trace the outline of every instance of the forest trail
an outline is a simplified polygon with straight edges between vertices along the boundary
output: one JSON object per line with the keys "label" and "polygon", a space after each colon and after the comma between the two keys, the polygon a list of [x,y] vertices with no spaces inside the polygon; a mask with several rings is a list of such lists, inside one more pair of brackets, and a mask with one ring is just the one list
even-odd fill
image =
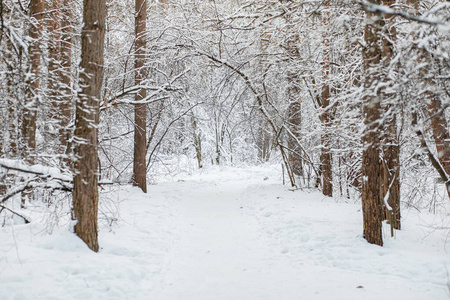
{"label": "forest trail", "polygon": [[160,291],[154,296],[158,299],[286,299],[298,289],[298,285],[295,280],[285,281],[280,274],[291,274],[295,273],[292,266],[288,264],[282,257],[276,257],[264,240],[256,219],[247,213],[245,199],[246,185],[236,181],[219,183],[207,182],[200,184],[190,183],[196,186],[186,194],[180,195],[183,199],[179,203],[179,225],[182,232],[181,237],[172,251],[170,261],[163,273],[163,279],[160,286]]}
{"label": "forest trail", "polygon": [[[277,300],[361,300],[397,299],[420,300],[426,299],[445,300],[450,299],[450,264],[448,230],[435,230],[436,226],[448,227],[449,218],[446,214],[435,215],[404,208],[402,229],[393,239],[388,236],[389,229],[385,227],[384,248],[368,244],[361,235],[362,227],[361,204],[325,197],[319,193],[307,189],[294,191],[282,183],[281,172],[276,165],[244,168],[212,168],[190,175],[181,175],[148,187],[148,195],[133,187],[121,186],[102,191],[99,215],[99,239],[101,250],[97,253],[90,251],[82,241],[73,234],[71,224],[63,220],[64,215],[32,207],[26,211],[34,222],[29,224],[17,223],[0,228],[0,300],[30,299],[35,300],[63,299],[68,300]],[[46,233],[50,226],[53,234]]]}
{"label": "forest trail", "polygon": [[360,204],[341,203],[317,193],[294,191],[281,184],[281,173],[262,168],[253,168],[249,170],[235,168],[192,177],[173,186],[170,192],[177,213],[176,222],[177,239],[174,243],[159,274],[159,280],[151,294],[151,299],[172,300],[184,299],[207,300],[248,300],[340,299],[344,300],[392,298],[405,299],[447,299],[450,294],[447,289],[445,275],[445,262],[450,263],[444,251],[432,259],[425,253],[438,250],[432,243],[422,247],[399,235],[397,240],[386,238],[386,244],[384,248],[367,244],[360,234],[361,228]]}

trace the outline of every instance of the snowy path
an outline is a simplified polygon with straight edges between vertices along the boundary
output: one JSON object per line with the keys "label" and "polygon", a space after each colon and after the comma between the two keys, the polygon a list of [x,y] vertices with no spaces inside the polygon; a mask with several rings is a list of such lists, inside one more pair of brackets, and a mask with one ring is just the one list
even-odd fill
{"label": "snowy path", "polygon": [[127,187],[115,192],[103,193],[100,210],[100,253],[90,252],[81,241],[66,229],[71,226],[56,227],[52,235],[45,234],[50,212],[37,211],[31,217],[47,221],[0,227],[0,300],[46,300],[50,299],[115,300],[301,300],[417,299],[450,300],[450,262],[448,230],[435,230],[435,227],[449,227],[450,216],[447,212],[436,215],[404,209],[402,229],[393,239],[389,237],[386,231],[384,248],[367,244],[361,235],[362,223],[360,204],[340,202],[313,192],[291,191],[280,183],[280,170],[264,167],[255,167],[246,169],[213,169],[197,175],[181,177],[180,181],[167,182],[149,186],[149,194],[144,194],[135,188]]}
{"label": "snowy path", "polygon": [[173,257],[171,263],[164,272],[164,279],[161,285],[161,291],[156,295],[156,299],[285,299],[299,286],[294,280],[284,281],[280,274],[293,273],[292,267],[283,260],[276,260],[269,247],[263,242],[256,219],[244,213],[244,202],[240,195],[245,191],[241,185],[228,183],[209,186],[213,183],[204,182],[203,187],[197,187],[182,200],[180,204],[181,219],[180,224],[183,231],[181,239],[172,253]]}

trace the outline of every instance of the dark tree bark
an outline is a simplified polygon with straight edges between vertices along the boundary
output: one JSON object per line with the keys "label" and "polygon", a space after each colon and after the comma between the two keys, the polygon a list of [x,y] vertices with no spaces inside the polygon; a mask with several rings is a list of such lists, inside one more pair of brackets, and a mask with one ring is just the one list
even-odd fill
{"label": "dark tree bark", "polygon": [[49,63],[48,67],[49,73],[49,99],[52,105],[50,113],[51,122],[50,137],[55,139],[57,149],[56,152],[60,154],[65,154],[69,136],[69,132],[68,128],[71,118],[72,94],[71,84],[72,50],[72,5],[71,0],[52,0],[47,3],[48,19],[47,24],[50,38],[49,47]]}
{"label": "dark tree bark", "polygon": [[[59,118],[60,114],[59,103],[59,98],[60,94],[59,89],[59,73],[60,71],[59,66],[61,59],[61,15],[60,17],[61,5],[60,0],[50,0],[46,2],[47,19],[47,29],[49,38],[48,49],[48,54],[49,58],[48,65],[48,99],[51,104],[51,107],[49,116],[50,120],[46,125],[47,132],[46,137],[47,137],[46,144],[55,143],[58,135],[58,129],[60,126]],[[56,144],[55,144],[56,148],[60,147]],[[58,153],[59,148],[55,150]]]}
{"label": "dark tree bark", "polygon": [[[298,144],[298,141],[301,140],[301,101],[299,97],[299,94],[294,91],[288,91],[289,95],[289,99],[290,103],[288,109],[288,125],[292,133],[297,139],[289,135],[288,138],[288,146],[290,150],[288,154],[288,160],[292,170],[292,173],[298,176],[303,176],[303,161],[301,155],[301,150]],[[294,98],[294,95],[297,95],[297,99]],[[294,84],[292,81],[288,84]],[[294,89],[294,87],[289,87],[290,89]]]}
{"label": "dark tree bark", "polygon": [[[392,210],[386,210],[386,217],[389,221],[393,229],[401,230],[400,213],[400,149],[397,131],[397,121],[396,112],[392,111],[392,100],[395,100],[396,92],[388,92],[384,87],[381,91],[382,99],[388,103],[384,106],[385,118],[383,142],[383,155],[384,163],[381,164],[382,170],[382,185],[382,198],[388,195],[387,202]],[[382,60],[383,70],[389,72],[391,62],[394,56],[394,50],[392,42],[396,40],[396,29],[394,23],[394,16],[385,16],[384,34],[382,40]],[[383,5],[392,5],[397,1],[393,0],[383,1]],[[382,75],[385,81],[389,81],[387,73]]]}
{"label": "dark tree bark", "polygon": [[[133,185],[138,186],[145,193],[147,192],[146,175],[146,164],[145,160],[146,156],[146,134],[147,104],[135,104],[135,119],[134,142],[133,180]],[[147,7],[146,0],[136,0],[135,5],[135,84],[140,86],[146,77],[146,72],[144,67],[146,54],[146,33]],[[142,87],[135,97],[136,102],[146,98],[146,90]]]}
{"label": "dark tree bark", "polygon": [[31,23],[29,34],[31,41],[29,47],[29,54],[30,62],[29,71],[31,75],[29,81],[27,82],[26,101],[23,112],[22,127],[22,135],[24,142],[24,149],[23,153],[26,159],[29,163],[33,163],[34,161],[33,157],[31,156],[36,147],[36,123],[38,100],[40,81],[40,65],[41,55],[40,44],[41,40],[44,14],[45,9],[44,0],[32,0],[30,4],[30,12],[32,24]]}
{"label": "dark tree bark", "polygon": [[84,0],[82,39],[79,87],[82,88],[76,105],[75,153],[77,159],[74,164],[75,178],[74,176],[73,206],[74,218],[77,222],[75,226],[75,232],[88,246],[92,250],[97,252],[99,248],[97,226],[98,202],[98,143],[97,139],[99,118],[99,106],[102,86],[105,25],[106,7],[105,0]]}
{"label": "dark tree bark", "polygon": [[[375,88],[380,79],[379,69],[382,53],[380,46],[379,34],[383,24],[383,19],[378,15],[367,11],[364,39],[367,45],[363,50],[363,54],[365,78],[364,82],[365,94],[363,108],[365,128],[362,139],[363,144],[362,165],[362,174],[363,178],[361,199],[362,198],[363,221],[364,225],[364,238],[371,244],[383,245],[382,234],[382,222],[381,213],[382,209],[380,165],[380,137],[379,133],[380,111],[381,109],[379,92]],[[371,2],[380,5],[380,1],[372,1]]]}
{"label": "dark tree bark", "polygon": [[330,125],[330,113],[327,109],[329,105],[329,96],[330,94],[328,85],[324,85],[322,88],[322,107],[324,110],[321,115],[321,121],[324,126],[326,132],[323,133],[321,139],[322,148],[321,149],[321,161],[322,185],[323,183],[322,190],[323,194],[327,196],[332,197],[333,190],[332,177],[332,155],[330,151],[330,138],[329,134],[327,130]]}
{"label": "dark tree bark", "polygon": [[72,117],[73,94],[72,87],[72,56],[73,34],[73,0],[59,0],[61,3],[61,35],[60,48],[61,54],[60,56],[61,60],[59,76],[60,76],[60,99],[59,104],[60,116],[59,123],[60,121],[59,136],[61,149],[68,155],[68,142],[71,137],[71,131],[69,127]]}
{"label": "dark tree bark", "polygon": [[390,211],[386,211],[386,216],[393,228],[399,230],[401,229],[400,194],[400,151],[399,142],[397,134],[396,116],[394,115],[389,119],[388,119],[384,137],[383,154],[384,161],[381,165],[382,169],[381,171],[383,176],[382,183],[382,196],[383,198],[388,194],[387,202],[392,210]]}
{"label": "dark tree bark", "polygon": [[[6,88],[7,100],[6,100],[8,109],[7,110],[7,123],[6,127],[8,132],[8,142],[4,144],[6,157],[12,158],[16,158],[19,152],[19,131],[20,129],[18,123],[19,118],[17,109],[18,105],[14,100],[15,96],[14,75],[14,70],[13,66],[16,61],[13,57],[13,47],[11,42],[9,39],[5,41],[5,47],[3,51],[6,64]],[[7,5],[4,5],[3,10],[3,17],[11,18],[11,11]]]}
{"label": "dark tree bark", "polygon": [[[330,87],[327,81],[330,73],[330,60],[329,37],[325,31],[323,38],[323,43],[324,49],[323,56],[322,75],[324,82],[322,86],[321,101],[321,105],[323,110],[320,118],[324,129],[321,139],[321,153],[322,187],[322,191],[324,195],[332,197],[333,192],[332,177],[332,156],[330,150],[330,141],[329,130],[331,118],[331,113],[329,108],[330,102],[329,103],[330,93]],[[330,14],[327,10],[323,21],[325,27],[328,27]],[[323,4],[325,8],[329,10],[330,1],[326,0]]]}
{"label": "dark tree bark", "polygon": [[[297,69],[287,70],[287,80],[288,84],[287,89],[287,96],[289,105],[287,111],[287,125],[292,134],[291,136],[289,133],[287,142],[289,150],[288,155],[288,161],[293,174],[297,176],[303,176],[303,163],[301,147],[298,143],[301,139],[302,111],[302,107],[300,95],[301,94],[300,83],[301,79]],[[291,65],[296,66],[295,62],[299,59],[300,55],[298,47],[300,38],[296,32],[289,37],[285,46],[287,54],[292,63]],[[286,22],[293,22],[288,17]],[[295,32],[292,28],[288,30]]]}

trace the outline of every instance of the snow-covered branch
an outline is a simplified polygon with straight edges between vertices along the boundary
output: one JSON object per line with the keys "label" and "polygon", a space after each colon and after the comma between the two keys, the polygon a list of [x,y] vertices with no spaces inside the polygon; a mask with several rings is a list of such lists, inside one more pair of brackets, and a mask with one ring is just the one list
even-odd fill
{"label": "snow-covered branch", "polygon": [[[378,5],[367,1],[353,0],[353,2],[358,4],[367,12],[382,14],[388,16],[398,16],[408,20],[435,26],[440,26],[448,31],[450,28],[450,22],[446,22],[442,20],[435,18],[424,17],[412,15],[406,12],[393,9],[383,5]],[[450,3],[443,3],[433,10],[434,13],[438,11],[443,9],[450,8]]]}

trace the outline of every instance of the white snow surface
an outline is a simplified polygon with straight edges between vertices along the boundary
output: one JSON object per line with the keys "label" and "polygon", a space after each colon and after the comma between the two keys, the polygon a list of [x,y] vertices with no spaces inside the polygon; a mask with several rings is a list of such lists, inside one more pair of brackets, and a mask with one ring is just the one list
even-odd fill
{"label": "white snow surface", "polygon": [[209,300],[268,299],[272,300],[307,299],[407,299],[430,300],[450,299],[450,259],[449,228],[450,216],[445,213],[434,214],[403,208],[403,229],[392,239],[385,223],[383,247],[368,244],[362,237],[362,216],[360,203],[324,197],[318,192],[292,190],[286,185],[282,185],[280,168],[261,166],[244,168],[210,168],[193,175],[180,176],[172,181],[149,186],[147,195],[132,187],[122,187],[117,191],[102,195],[101,202],[99,240],[101,248],[98,253],[91,252],[70,230],[71,224],[56,227],[51,235],[45,230],[49,225],[37,218],[30,224],[8,224],[0,229],[0,300],[96,299]]}

